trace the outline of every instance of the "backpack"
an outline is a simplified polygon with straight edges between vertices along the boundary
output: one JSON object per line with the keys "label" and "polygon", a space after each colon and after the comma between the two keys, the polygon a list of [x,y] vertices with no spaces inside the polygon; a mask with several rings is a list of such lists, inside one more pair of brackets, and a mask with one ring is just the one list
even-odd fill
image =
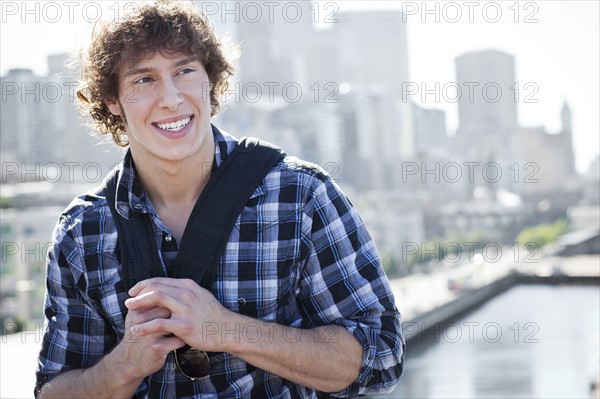
{"label": "backpack", "polygon": [[[173,278],[190,278],[205,288],[209,289],[216,276],[217,268],[236,220],[249,198],[273,166],[285,157],[285,153],[272,144],[253,138],[244,137],[239,141],[237,146],[214,172],[205,186],[192,211],[179,247]],[[104,192],[118,232],[122,269],[127,291],[140,281],[150,278],[165,276],[159,257],[151,221],[149,214],[130,212],[129,220],[122,217],[115,209],[116,189],[120,168],[111,171],[100,190]]]}

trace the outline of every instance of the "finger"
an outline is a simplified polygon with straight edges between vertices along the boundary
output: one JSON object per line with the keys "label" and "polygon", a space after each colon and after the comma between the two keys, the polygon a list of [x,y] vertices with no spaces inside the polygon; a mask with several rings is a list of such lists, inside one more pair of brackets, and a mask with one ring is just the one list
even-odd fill
{"label": "finger", "polygon": [[143,348],[141,347],[138,349],[147,352],[152,352],[156,355],[161,357],[166,355],[170,352],[181,347],[185,346],[185,342],[178,337],[173,335],[165,336],[158,335],[154,337],[148,335],[146,340],[142,341],[130,341],[143,346]]}
{"label": "finger", "polygon": [[160,277],[155,277],[157,278],[152,278],[144,280],[139,282],[131,288],[128,292],[129,296],[134,296],[138,295],[141,291],[149,285],[152,284],[168,284],[168,282],[164,280],[170,280],[170,278]]}
{"label": "finger", "polygon": [[126,334],[125,341],[131,343],[135,343],[140,342],[140,339],[143,338],[147,341],[148,340],[158,340],[163,338],[175,336],[173,333],[161,331],[153,333],[146,332],[142,337],[139,333],[139,327],[141,324],[131,322],[126,324]]}
{"label": "finger", "polygon": [[163,344],[165,347],[169,352],[182,347],[186,345],[186,343],[182,340],[176,336],[169,336],[161,339]]}
{"label": "finger", "polygon": [[132,328],[136,335],[140,337],[152,334],[158,333],[162,335],[167,334],[171,334],[175,335],[174,331],[177,327],[177,323],[169,319],[165,319],[159,318],[143,323],[137,324],[134,326]]}
{"label": "finger", "polygon": [[157,318],[169,318],[171,317],[171,313],[169,309],[162,307],[158,307],[143,311],[143,316],[149,320]]}
{"label": "finger", "polygon": [[142,309],[132,310],[132,316],[130,321],[137,324],[142,323],[158,318],[165,318],[167,319],[171,317],[171,312],[167,309],[163,307],[156,307],[148,309]]}
{"label": "finger", "polygon": [[150,286],[158,287],[163,286],[179,288],[188,286],[189,287],[198,286],[193,280],[189,279],[179,279],[163,277],[156,277],[141,281],[132,287],[127,293],[131,296],[137,296],[141,291]]}
{"label": "finger", "polygon": [[173,297],[164,291],[160,290],[153,291],[147,292],[132,298],[128,298],[125,302],[126,307],[131,310],[137,310],[145,308],[163,307],[167,309],[173,314],[176,310],[180,308],[180,303]]}

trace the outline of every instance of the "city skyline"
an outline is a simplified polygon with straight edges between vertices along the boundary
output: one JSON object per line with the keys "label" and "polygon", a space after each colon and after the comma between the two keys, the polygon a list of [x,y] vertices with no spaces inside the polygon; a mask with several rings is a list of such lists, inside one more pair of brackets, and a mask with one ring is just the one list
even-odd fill
{"label": "city skyline", "polygon": [[[456,23],[451,22],[454,10],[447,7],[448,2],[431,2],[428,10],[419,9],[419,2],[406,2],[401,6],[387,2],[374,2],[367,7],[378,9],[385,8],[403,9],[407,23],[410,84],[429,90],[456,82],[454,59],[466,52],[491,48],[512,54],[516,61],[516,76],[521,92],[517,103],[519,124],[526,127],[544,126],[552,134],[560,131],[560,109],[566,100],[573,112],[573,134],[578,172],[585,173],[589,165],[598,154],[598,85],[598,60],[598,52],[593,50],[598,42],[598,4],[593,2],[541,2],[528,2],[537,6],[510,8],[510,4],[503,2],[480,2],[480,9],[496,4],[504,17],[496,23],[492,23],[490,7],[486,15],[475,8],[472,15],[473,23],[468,21],[467,9],[459,3],[464,16]],[[0,74],[4,76],[9,69],[20,67],[33,69],[35,74],[45,74],[46,55],[67,51],[74,51],[90,33],[92,24],[81,17],[81,13],[73,12],[73,22],[69,22],[66,12],[56,23],[49,23],[51,9],[44,13],[39,9],[39,23],[35,23],[33,14],[19,15],[23,10],[7,9],[3,2],[2,47]],[[427,108],[439,108],[446,112],[448,130],[452,133],[458,127],[458,105],[442,95],[437,103],[433,95],[427,95],[423,103],[420,92],[407,99]],[[335,18],[336,13],[346,10],[368,10],[364,2],[328,2],[319,5],[321,26],[327,28],[326,11]],[[36,51],[19,51],[28,45],[28,36],[39,38],[42,33],[46,39],[42,50],[38,41],[32,43]],[[538,103],[523,101],[527,94]],[[525,89],[526,82],[535,84]],[[19,37],[18,43],[10,38]],[[535,19],[539,22],[524,23]],[[20,24],[23,17],[26,23]],[[24,35],[26,29],[30,34]]]}

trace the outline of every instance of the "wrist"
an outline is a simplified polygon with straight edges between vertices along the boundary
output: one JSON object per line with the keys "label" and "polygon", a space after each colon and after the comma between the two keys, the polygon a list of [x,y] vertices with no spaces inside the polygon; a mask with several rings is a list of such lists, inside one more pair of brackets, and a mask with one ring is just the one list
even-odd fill
{"label": "wrist", "polygon": [[233,312],[231,312],[221,326],[222,329],[220,343],[222,347],[221,351],[237,355],[244,350],[245,345],[249,342],[257,343],[257,339],[254,336],[256,328],[254,327],[261,321]]}
{"label": "wrist", "polygon": [[103,368],[102,372],[109,377],[108,381],[113,381],[115,386],[124,387],[135,384],[136,388],[139,385],[145,376],[143,375],[139,375],[139,368],[130,362],[129,363],[127,354],[122,351],[122,346],[123,342],[121,342],[109,353],[104,357],[98,365]]}

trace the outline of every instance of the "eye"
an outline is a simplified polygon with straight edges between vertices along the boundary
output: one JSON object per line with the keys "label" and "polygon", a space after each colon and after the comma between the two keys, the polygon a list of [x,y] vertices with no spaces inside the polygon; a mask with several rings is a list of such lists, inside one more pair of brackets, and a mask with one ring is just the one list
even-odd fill
{"label": "eye", "polygon": [[184,68],[180,71],[177,73],[180,75],[188,74],[194,72],[195,70],[196,69],[189,67],[185,67],[187,68]]}
{"label": "eye", "polygon": [[143,84],[148,83],[152,81],[152,78],[148,77],[142,77],[134,81],[135,84]]}

